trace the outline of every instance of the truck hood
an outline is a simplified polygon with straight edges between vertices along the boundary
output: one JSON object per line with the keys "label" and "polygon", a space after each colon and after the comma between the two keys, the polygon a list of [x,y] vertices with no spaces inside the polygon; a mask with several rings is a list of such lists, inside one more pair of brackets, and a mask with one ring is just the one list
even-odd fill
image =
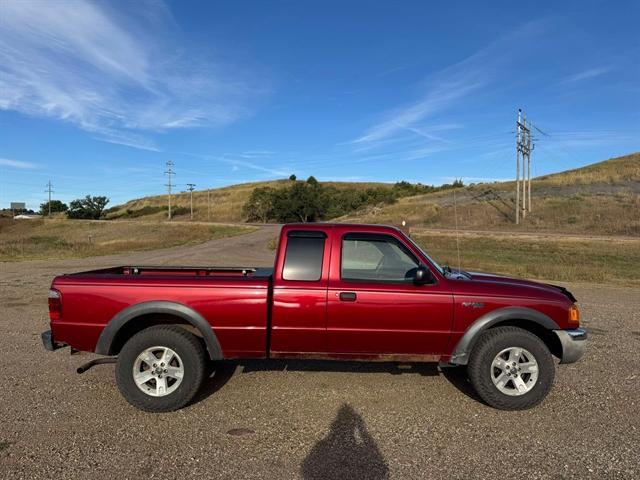
{"label": "truck hood", "polygon": [[538,298],[555,301],[569,302],[574,303],[577,299],[564,287],[494,274],[479,272],[469,272],[452,269],[451,272],[446,275],[448,279],[456,281],[456,289],[458,293],[473,294],[488,294],[502,296],[527,297]]}

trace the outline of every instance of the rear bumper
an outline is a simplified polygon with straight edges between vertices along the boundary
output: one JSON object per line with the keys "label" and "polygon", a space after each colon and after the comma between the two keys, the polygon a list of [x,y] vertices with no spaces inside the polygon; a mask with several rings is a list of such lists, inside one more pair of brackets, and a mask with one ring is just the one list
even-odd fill
{"label": "rear bumper", "polygon": [[48,331],[42,332],[41,337],[44,348],[49,351],[54,351],[65,346],[64,344],[59,343],[54,340],[51,330],[46,330]]}
{"label": "rear bumper", "polygon": [[561,344],[562,350],[561,364],[573,363],[579,360],[584,354],[586,348],[587,332],[585,329],[579,328],[578,329],[566,330],[554,330]]}

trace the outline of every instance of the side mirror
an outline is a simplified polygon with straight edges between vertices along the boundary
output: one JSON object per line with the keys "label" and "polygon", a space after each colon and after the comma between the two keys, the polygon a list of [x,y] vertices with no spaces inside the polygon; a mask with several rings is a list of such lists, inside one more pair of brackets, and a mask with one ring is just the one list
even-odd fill
{"label": "side mirror", "polygon": [[432,273],[427,267],[423,266],[419,266],[416,270],[414,276],[414,284],[419,285],[430,284],[435,283],[435,279]]}

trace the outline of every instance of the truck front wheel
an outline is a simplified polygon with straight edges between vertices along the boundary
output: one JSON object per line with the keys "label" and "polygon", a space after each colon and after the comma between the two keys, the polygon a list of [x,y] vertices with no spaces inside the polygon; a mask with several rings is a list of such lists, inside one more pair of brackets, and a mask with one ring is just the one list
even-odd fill
{"label": "truck front wheel", "polygon": [[521,410],[530,408],[542,402],[552,387],[555,376],[555,366],[550,352],[542,340],[535,335],[521,328],[506,326],[486,330],[478,340],[472,351],[467,369],[470,380],[479,396],[492,407],[505,410]]}
{"label": "truck front wheel", "polygon": [[154,412],[165,412],[178,409],[189,403],[197,393],[205,376],[206,362],[204,349],[196,336],[177,326],[160,325],[145,329],[129,339],[120,352],[116,367],[116,377],[118,388],[128,402],[139,409]]}

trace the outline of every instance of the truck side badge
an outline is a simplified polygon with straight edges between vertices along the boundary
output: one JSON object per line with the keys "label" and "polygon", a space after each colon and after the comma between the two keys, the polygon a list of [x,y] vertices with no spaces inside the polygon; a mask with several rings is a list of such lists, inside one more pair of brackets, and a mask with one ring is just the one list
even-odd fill
{"label": "truck side badge", "polygon": [[463,307],[480,308],[484,307],[484,303],[480,302],[462,302],[462,305]]}

